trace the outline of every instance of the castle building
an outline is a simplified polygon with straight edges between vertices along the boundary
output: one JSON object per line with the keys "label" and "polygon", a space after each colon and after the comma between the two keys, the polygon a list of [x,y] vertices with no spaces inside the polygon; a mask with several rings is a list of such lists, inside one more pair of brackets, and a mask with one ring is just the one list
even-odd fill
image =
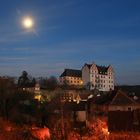
{"label": "castle building", "polygon": [[107,91],[114,90],[114,74],[112,66],[110,65],[106,67],[107,66],[99,66],[94,63],[92,64],[85,64],[82,68],[82,75],[83,85],[87,88],[91,90],[96,89],[98,89],[100,91]]}
{"label": "castle building", "polygon": [[83,84],[82,78],[82,74],[81,70],[69,69],[65,69],[63,73],[61,74],[60,79],[60,84],[63,85],[69,85],[72,86],[70,85],[77,86],[82,86]]}

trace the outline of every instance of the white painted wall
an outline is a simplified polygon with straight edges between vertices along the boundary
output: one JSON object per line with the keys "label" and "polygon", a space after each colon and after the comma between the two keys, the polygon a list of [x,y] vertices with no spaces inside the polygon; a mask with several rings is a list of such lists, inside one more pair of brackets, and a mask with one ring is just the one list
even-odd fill
{"label": "white painted wall", "polygon": [[82,75],[83,85],[88,85],[86,84],[90,81],[89,70],[87,66],[84,66],[82,69]]}
{"label": "white painted wall", "polygon": [[96,64],[93,64],[90,69],[85,65],[82,69],[82,77],[83,83],[86,87],[87,83],[91,82],[89,83],[91,83],[91,87],[90,88],[91,90],[95,88],[95,85],[97,89],[101,91],[109,91],[111,90],[109,89],[114,90],[114,74],[112,66],[109,66],[108,70],[107,75],[101,74],[98,73],[98,68],[97,70]]}

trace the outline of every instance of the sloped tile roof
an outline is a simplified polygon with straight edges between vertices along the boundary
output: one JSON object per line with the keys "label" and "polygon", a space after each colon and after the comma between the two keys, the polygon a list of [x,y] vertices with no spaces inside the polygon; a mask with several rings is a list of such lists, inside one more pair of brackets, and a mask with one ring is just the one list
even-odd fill
{"label": "sloped tile roof", "polygon": [[136,105],[137,104],[134,100],[129,97],[123,92],[120,90],[119,90],[116,95],[113,99],[111,103],[111,105],[119,105],[117,106],[122,105]]}
{"label": "sloped tile roof", "polygon": [[82,73],[81,70],[69,69],[65,69],[64,72],[59,76],[62,77],[66,76],[75,77],[80,77],[81,78],[82,77]]}

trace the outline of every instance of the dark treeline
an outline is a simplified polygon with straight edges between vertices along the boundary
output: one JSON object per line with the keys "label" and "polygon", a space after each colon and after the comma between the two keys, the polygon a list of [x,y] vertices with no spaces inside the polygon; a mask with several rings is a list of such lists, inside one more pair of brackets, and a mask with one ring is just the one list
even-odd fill
{"label": "dark treeline", "polygon": [[35,78],[32,78],[31,75],[30,77],[26,71],[23,71],[22,74],[18,79],[18,87],[30,87],[35,86],[36,82]]}
{"label": "dark treeline", "polygon": [[[6,78],[0,78],[0,117],[5,119],[16,123],[17,124],[33,124],[33,123],[39,126],[44,126],[47,121],[48,112],[44,110],[46,109],[45,108],[48,103],[47,101],[42,103],[41,103],[34,99],[34,95],[36,94],[30,92],[19,89],[15,84],[13,80]],[[45,120],[44,118],[45,115]]]}
{"label": "dark treeline", "polygon": [[58,82],[56,77],[52,76],[48,78],[49,77],[42,77],[35,79],[37,78],[34,78],[31,76],[25,71],[23,71],[22,74],[18,79],[18,87],[24,88],[22,87],[34,87],[36,83],[40,84],[40,87],[43,89],[53,90],[57,88],[58,86]]}
{"label": "dark treeline", "polygon": [[39,80],[40,87],[43,89],[53,90],[57,88],[58,86],[58,82],[56,77],[52,76],[48,78],[46,77],[47,78],[40,77]]}

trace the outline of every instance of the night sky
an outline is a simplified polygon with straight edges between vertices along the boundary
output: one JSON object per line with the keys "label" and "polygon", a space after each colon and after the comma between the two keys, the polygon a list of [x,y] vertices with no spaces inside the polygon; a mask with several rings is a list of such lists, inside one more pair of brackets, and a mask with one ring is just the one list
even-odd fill
{"label": "night sky", "polygon": [[[107,65],[111,64],[114,68],[116,81],[117,84],[140,84],[140,0],[0,0],[0,75],[19,76],[24,69],[33,76],[49,76],[51,75],[58,76],[63,72],[64,68],[69,68],[80,69],[86,63],[90,63],[94,62],[100,65]],[[32,17],[35,23],[34,27],[30,30],[22,27],[21,23],[23,16],[28,16]]]}

